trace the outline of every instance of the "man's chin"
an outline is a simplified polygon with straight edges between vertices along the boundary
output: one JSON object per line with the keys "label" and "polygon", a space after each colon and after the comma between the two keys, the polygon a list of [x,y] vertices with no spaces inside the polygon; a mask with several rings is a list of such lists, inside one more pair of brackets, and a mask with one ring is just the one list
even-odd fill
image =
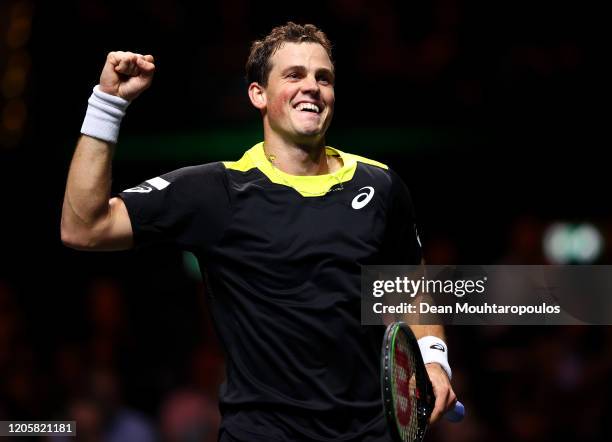
{"label": "man's chin", "polygon": [[322,135],[322,131],[319,129],[316,129],[312,130],[306,130],[300,131],[298,132],[298,136],[307,137],[319,137]]}
{"label": "man's chin", "polygon": [[321,140],[324,136],[324,132],[319,129],[309,131],[305,130],[297,132],[296,135],[296,140],[301,143],[308,144],[314,144]]}
{"label": "man's chin", "polygon": [[323,128],[318,126],[302,127],[296,128],[296,132],[298,136],[309,137],[321,137],[324,133],[325,132]]}

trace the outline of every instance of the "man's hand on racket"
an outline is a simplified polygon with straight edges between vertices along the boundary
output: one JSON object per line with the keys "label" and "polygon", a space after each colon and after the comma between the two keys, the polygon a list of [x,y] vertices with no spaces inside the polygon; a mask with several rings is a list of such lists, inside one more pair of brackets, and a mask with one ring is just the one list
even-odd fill
{"label": "man's hand on racket", "polygon": [[429,376],[433,389],[435,397],[435,405],[429,420],[430,424],[434,424],[446,411],[452,410],[457,400],[457,398],[452,388],[450,381],[446,372],[438,363],[427,363],[425,367]]}
{"label": "man's hand on racket", "polygon": [[100,77],[100,91],[123,98],[129,101],[131,101],[137,97],[151,85],[155,68],[153,55],[143,55],[130,52],[116,51],[108,54],[105,64]]}

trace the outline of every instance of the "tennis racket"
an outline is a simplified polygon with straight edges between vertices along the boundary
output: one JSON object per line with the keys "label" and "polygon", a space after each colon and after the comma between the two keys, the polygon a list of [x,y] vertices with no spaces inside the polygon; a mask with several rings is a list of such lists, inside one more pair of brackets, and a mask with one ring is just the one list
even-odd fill
{"label": "tennis racket", "polygon": [[[421,442],[427,429],[428,421],[435,404],[435,396],[423,361],[418,343],[412,331],[404,322],[394,322],[387,327],[383,341],[381,365],[381,381],[383,404],[391,435],[395,442]],[[458,401],[453,410],[445,414],[446,419],[453,422],[459,422],[464,417],[464,406]]]}

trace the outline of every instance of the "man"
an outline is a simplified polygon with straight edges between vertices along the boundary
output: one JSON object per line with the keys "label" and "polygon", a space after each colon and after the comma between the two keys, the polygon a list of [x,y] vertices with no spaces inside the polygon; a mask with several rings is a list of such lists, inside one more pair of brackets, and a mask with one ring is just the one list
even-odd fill
{"label": "man", "polygon": [[[128,103],[150,86],[154,70],[153,56],[111,51],[91,99],[69,174],[62,216],[62,241],[73,248],[88,250],[119,250],[150,242],[171,241],[197,255],[207,280],[211,313],[227,356],[227,381],[222,387],[220,403],[223,416],[220,439],[246,441],[388,441],[379,388],[379,358],[383,329],[360,325],[360,266],[366,264],[419,264],[421,257],[409,195],[401,180],[386,165],[325,146],[325,135],[333,116],[335,74],[330,44],[324,33],[312,25],[302,26],[289,22],[253,44],[247,64],[248,92],[252,104],[262,113],[265,140],[247,151],[239,161],[208,164],[184,168],[147,181],[110,199],[111,161],[120,123]],[[437,398],[432,422],[455,402],[446,355],[441,326],[414,327],[416,336],[429,345],[422,347]]]}

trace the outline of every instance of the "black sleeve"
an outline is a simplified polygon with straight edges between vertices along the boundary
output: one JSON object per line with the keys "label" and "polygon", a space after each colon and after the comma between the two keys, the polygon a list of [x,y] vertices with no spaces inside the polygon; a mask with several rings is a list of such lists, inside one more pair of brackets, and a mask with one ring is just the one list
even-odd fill
{"label": "black sleeve", "polygon": [[230,203],[228,195],[226,174],[222,163],[212,163],[182,168],[148,180],[137,186],[123,191],[119,195],[125,203],[129,214],[136,246],[157,242],[170,242],[188,250],[204,250],[214,244],[221,236],[230,212]]}
{"label": "black sleeve", "polygon": [[391,188],[389,200],[385,232],[382,249],[382,264],[395,265],[415,265],[421,263],[422,253],[422,249],[416,226],[416,219],[410,194],[406,186],[401,178],[394,171],[390,170],[391,178]]}

